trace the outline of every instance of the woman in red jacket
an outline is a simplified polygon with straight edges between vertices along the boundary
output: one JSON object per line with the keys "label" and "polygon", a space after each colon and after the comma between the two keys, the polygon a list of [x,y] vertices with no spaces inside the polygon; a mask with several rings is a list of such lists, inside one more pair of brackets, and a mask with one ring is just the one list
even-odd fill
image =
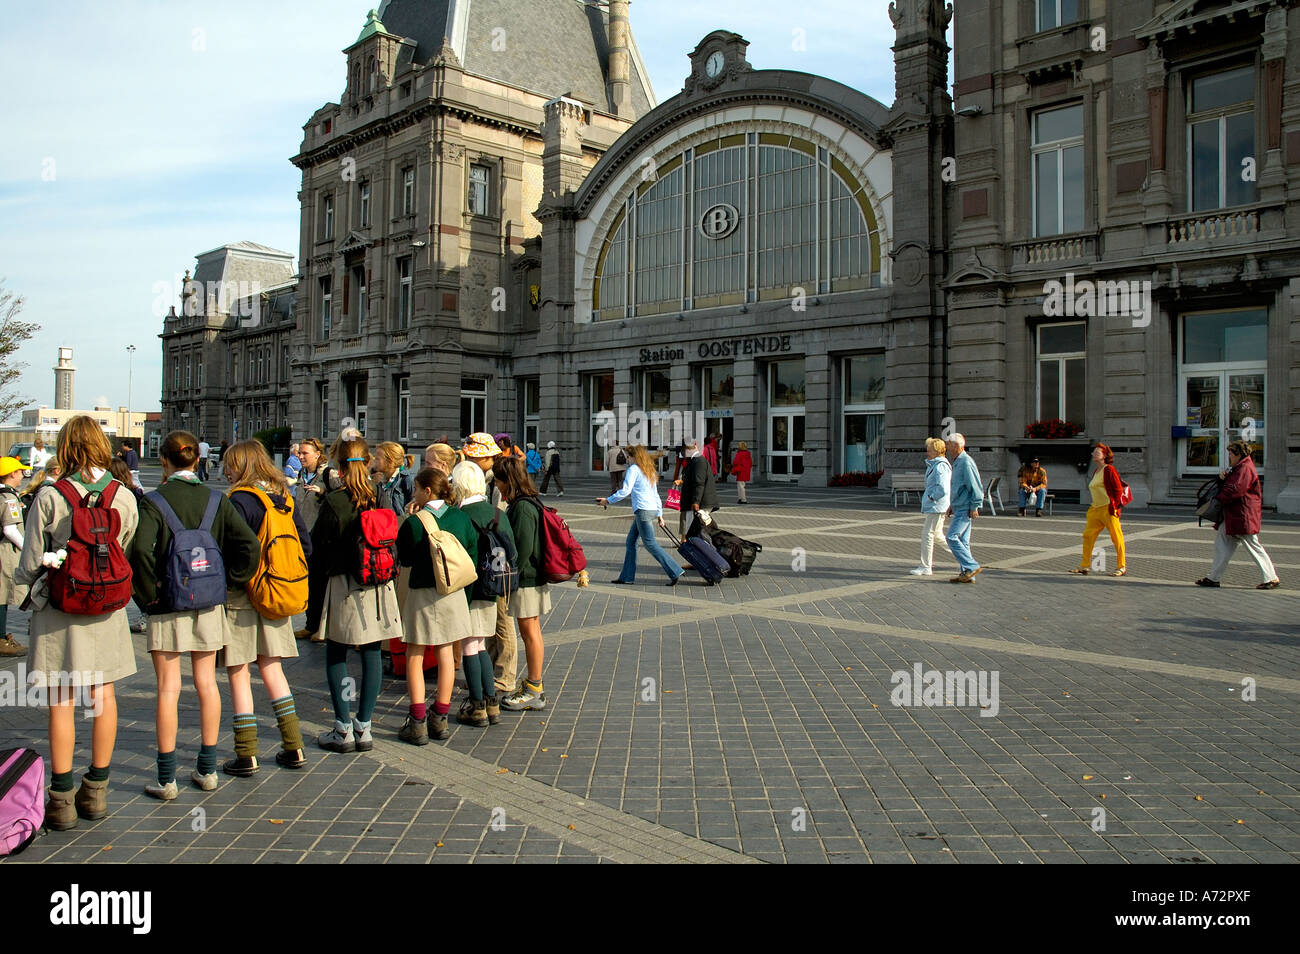
{"label": "woman in red jacket", "polygon": [[1115,549],[1117,567],[1109,575],[1116,577],[1126,576],[1126,551],[1120,520],[1122,505],[1120,501],[1123,483],[1113,463],[1113,453],[1107,444],[1098,443],[1091,454],[1097,468],[1088,486],[1091,497],[1091,504],[1087,513],[1083,539],[1081,564],[1069,572],[1084,575],[1089,573],[1094,545],[1102,530],[1107,530]]}
{"label": "woman in red jacket", "polygon": [[1224,485],[1216,497],[1224,506],[1222,521],[1216,525],[1217,533],[1214,564],[1208,575],[1196,581],[1196,586],[1219,587],[1221,578],[1238,546],[1243,543],[1261,571],[1264,580],[1256,589],[1274,589],[1281,585],[1274,566],[1258,539],[1261,523],[1261,510],[1262,498],[1260,481],[1247,443],[1239,440],[1231,442],[1227,449],[1230,470],[1226,472]]}
{"label": "woman in red jacket", "polygon": [[752,465],[752,458],[748,449],[747,442],[742,441],[738,443],[738,448],[730,467],[730,471],[737,484],[737,496],[739,505],[747,503],[746,494],[746,483],[751,479]]}

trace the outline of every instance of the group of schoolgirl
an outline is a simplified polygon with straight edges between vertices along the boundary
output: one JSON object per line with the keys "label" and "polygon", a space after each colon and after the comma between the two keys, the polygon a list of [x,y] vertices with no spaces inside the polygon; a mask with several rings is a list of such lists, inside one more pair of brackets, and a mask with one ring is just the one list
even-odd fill
{"label": "group of schoolgirl", "polygon": [[[137,497],[126,481],[115,479],[110,447],[98,423],[81,414],[69,420],[59,432],[56,453],[64,477],[38,490],[27,513],[12,581],[5,561],[5,596],[23,595],[31,609],[32,680],[48,692],[51,766],[45,816],[48,829],[66,830],[107,815],[107,788],[118,726],[114,682],[137,672],[125,607],[132,598],[147,614],[147,642],[156,675],[157,780],[145,786],[146,794],[165,800],[177,798],[176,745],[181,653],[189,653],[200,706],[201,746],[191,781],[206,792],[215,789],[221,702],[215,677],[218,662],[226,666],[234,709],[235,756],[222,766],[229,775],[248,776],[259,771],[257,733],[249,666],[257,662],[282,734],[277,763],[293,770],[306,765],[293,697],[281,668],[281,658],[298,655],[290,618],[306,606],[309,535],[295,514],[287,485],[258,441],[236,443],[222,460],[230,486],[227,496],[203,486],[197,479],[198,441],[183,430],[169,433],[160,447],[164,482],[157,491]],[[93,715],[90,765],[74,793],[75,702],[89,696]]]}

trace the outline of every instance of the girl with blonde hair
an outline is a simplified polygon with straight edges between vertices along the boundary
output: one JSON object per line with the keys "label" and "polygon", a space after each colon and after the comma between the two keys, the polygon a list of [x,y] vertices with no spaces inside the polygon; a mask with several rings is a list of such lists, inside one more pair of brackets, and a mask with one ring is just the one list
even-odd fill
{"label": "girl with blonde hair", "polygon": [[652,457],[644,446],[636,445],[626,449],[630,462],[619,490],[607,498],[597,498],[597,504],[604,507],[630,496],[634,518],[625,542],[625,556],[621,573],[612,582],[616,584],[632,584],[635,580],[637,553],[637,539],[660,565],[668,576],[668,586],[674,586],[685,572],[659,545],[655,536],[655,521],[661,527],[665,527],[662,512],[663,508],[656,487],[659,475]]}
{"label": "girl with blonde hair", "polygon": [[390,508],[401,518],[407,514],[407,503],[412,500],[413,494],[410,476],[402,472],[403,467],[413,467],[414,458],[406,454],[402,446],[394,442],[382,442],[375,447],[370,469],[376,484],[376,492],[380,505]]}
{"label": "girl with blonde hair", "polygon": [[946,457],[946,442],[939,438],[926,438],[926,464],[925,489],[922,495],[921,507],[924,518],[921,547],[921,563],[908,572],[912,575],[928,576],[933,574],[932,563],[934,542],[943,540],[943,523],[950,504],[951,466]]}

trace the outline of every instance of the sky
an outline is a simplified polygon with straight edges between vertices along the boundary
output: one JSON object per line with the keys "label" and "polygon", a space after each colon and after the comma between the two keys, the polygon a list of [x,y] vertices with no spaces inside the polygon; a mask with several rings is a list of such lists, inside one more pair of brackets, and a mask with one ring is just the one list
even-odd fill
{"label": "sky", "polygon": [[[54,403],[52,368],[60,345],[74,348],[77,408],[90,408],[103,396],[111,406],[160,409],[162,300],[178,297],[180,277],[199,253],[242,239],[298,253],[300,172],[287,160],[298,151],[304,122],[324,103],[337,102],[346,82],[343,48],[355,40],[376,0],[84,0],[28,6],[0,32],[0,70],[7,93],[0,99],[0,285],[26,300],[22,318],[42,326],[18,355],[28,366],[17,390],[30,406]],[[630,25],[660,103],[679,92],[689,70],[688,53],[715,28],[737,31],[751,43],[746,54],[755,69],[789,69],[826,75],[892,105],[892,29],[885,0],[817,0],[796,4],[780,0],[632,0]]]}

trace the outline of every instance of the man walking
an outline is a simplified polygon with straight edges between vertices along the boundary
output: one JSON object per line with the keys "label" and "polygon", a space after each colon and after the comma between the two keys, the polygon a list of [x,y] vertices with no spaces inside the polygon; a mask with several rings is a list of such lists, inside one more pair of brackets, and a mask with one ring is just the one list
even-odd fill
{"label": "man walking", "polygon": [[949,513],[952,517],[947,535],[947,541],[961,571],[959,575],[951,579],[951,583],[972,583],[982,569],[973,557],[970,548],[970,539],[973,519],[977,518],[983,497],[982,482],[978,469],[973,460],[965,451],[965,440],[963,435],[954,432],[946,441],[946,451],[952,456],[951,501]]}
{"label": "man walking", "polygon": [[208,466],[210,451],[210,446],[205,440],[201,438],[198,447],[198,476],[200,480],[206,482],[208,479]]}
{"label": "man walking", "polygon": [[557,496],[563,497],[564,493],[563,485],[560,479],[560,457],[554,441],[548,441],[546,454],[544,456],[544,472],[543,481],[538,493],[545,496],[551,480],[554,479],[558,490]]}
{"label": "man walking", "polygon": [[605,464],[610,477],[611,491],[615,492],[621,488],[625,471],[628,465],[627,453],[619,446],[615,438],[605,456]]}
{"label": "man walking", "polygon": [[681,492],[679,520],[679,534],[684,538],[693,525],[699,511],[709,512],[717,509],[719,502],[716,486],[716,478],[707,460],[702,456],[697,439],[691,438],[685,442],[686,463],[683,478],[679,481]]}

